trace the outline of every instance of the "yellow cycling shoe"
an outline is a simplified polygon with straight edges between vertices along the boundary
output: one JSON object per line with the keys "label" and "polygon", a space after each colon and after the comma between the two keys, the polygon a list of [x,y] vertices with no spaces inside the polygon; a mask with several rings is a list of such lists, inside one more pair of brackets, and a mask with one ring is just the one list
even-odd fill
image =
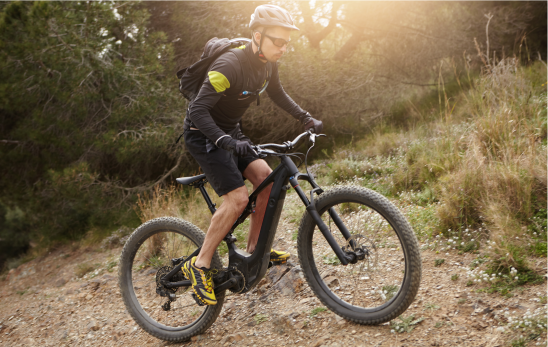
{"label": "yellow cycling shoe", "polygon": [[200,301],[201,302],[206,305],[216,305],[217,302],[213,288],[213,284],[212,275],[217,271],[212,271],[208,269],[200,268],[195,266],[196,257],[194,257],[189,260],[183,265],[182,270],[185,276],[190,280],[191,280],[193,292]]}
{"label": "yellow cycling shoe", "polygon": [[290,257],[290,253],[282,251],[277,251],[273,249],[271,249],[270,257],[270,261],[274,263],[281,264],[282,264],[286,263],[288,258]]}

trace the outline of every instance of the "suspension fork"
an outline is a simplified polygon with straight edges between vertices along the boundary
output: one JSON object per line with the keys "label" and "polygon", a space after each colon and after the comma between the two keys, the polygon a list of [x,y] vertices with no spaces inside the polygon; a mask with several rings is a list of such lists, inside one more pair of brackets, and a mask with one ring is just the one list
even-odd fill
{"label": "suspension fork", "polygon": [[[314,188],[310,193],[310,201],[307,197],[299,185],[295,176],[291,176],[289,180],[290,184],[294,188],[302,202],[306,207],[306,209],[322,233],[326,240],[337,256],[343,265],[355,262],[356,256],[351,253],[347,253],[343,251],[336,241],[332,233],[324,222],[316,209],[313,195],[322,188]],[[344,224],[342,220],[332,208],[328,212],[347,241],[351,237],[350,233]],[[350,240],[351,246],[354,242],[354,240]]]}

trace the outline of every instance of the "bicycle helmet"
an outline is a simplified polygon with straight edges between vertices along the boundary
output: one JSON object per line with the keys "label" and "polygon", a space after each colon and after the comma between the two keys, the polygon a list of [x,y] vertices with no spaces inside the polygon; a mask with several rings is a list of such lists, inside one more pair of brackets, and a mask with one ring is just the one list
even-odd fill
{"label": "bicycle helmet", "polygon": [[288,11],[280,7],[275,5],[261,5],[257,7],[252,15],[250,20],[249,27],[252,30],[260,26],[265,27],[279,26],[287,28],[294,30],[300,30],[294,24],[293,20],[291,16]]}

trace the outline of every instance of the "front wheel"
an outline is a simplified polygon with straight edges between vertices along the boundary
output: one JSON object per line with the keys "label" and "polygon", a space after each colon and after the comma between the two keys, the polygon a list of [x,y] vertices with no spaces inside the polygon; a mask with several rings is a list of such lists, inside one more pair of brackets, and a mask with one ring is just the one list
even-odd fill
{"label": "front wheel", "polygon": [[[316,208],[341,248],[348,250],[360,248],[364,251],[365,257],[354,264],[342,265],[309,214],[305,213],[301,221],[298,238],[298,253],[305,277],[310,287],[323,304],[341,317],[362,324],[379,324],[396,318],[406,310],[415,298],[419,287],[421,276],[421,258],[417,239],[405,217],[393,204],[380,194],[365,188],[349,186],[343,186],[324,192],[316,201]],[[339,216],[351,235],[350,240],[345,239],[333,221]]]}
{"label": "front wheel", "polygon": [[[126,243],[121,254],[119,270],[119,285],[124,303],[131,316],[140,327],[153,336],[166,341],[180,342],[202,333],[212,325],[221,311],[225,295],[224,291],[217,295],[217,305],[211,306],[199,306],[193,298],[191,287],[167,288],[159,280],[173,268],[171,259],[186,257],[192,253],[203,244],[205,234],[198,228],[192,224],[181,219],[170,217],[163,217],[148,221],[135,230]],[[212,268],[218,269],[222,267],[221,261],[216,251],[212,259]],[[175,282],[185,280],[183,273],[179,271],[171,280]]]}

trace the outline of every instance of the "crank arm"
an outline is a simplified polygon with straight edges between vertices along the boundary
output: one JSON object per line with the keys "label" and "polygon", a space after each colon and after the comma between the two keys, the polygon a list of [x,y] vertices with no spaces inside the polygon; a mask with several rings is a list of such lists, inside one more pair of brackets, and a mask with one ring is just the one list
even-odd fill
{"label": "crank arm", "polygon": [[180,271],[185,262],[192,258],[193,257],[198,255],[201,249],[201,247],[199,247],[190,255],[176,266],[167,274],[161,279],[164,281],[169,281],[176,273]]}
{"label": "crank arm", "polygon": [[182,280],[184,281],[172,282],[162,282],[163,285],[167,288],[174,288],[183,287],[187,287],[191,286],[191,281],[189,280]]}

